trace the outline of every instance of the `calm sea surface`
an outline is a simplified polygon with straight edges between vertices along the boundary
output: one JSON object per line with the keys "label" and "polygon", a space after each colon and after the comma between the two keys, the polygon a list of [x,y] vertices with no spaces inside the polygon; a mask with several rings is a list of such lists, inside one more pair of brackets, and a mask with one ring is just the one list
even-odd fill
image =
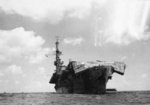
{"label": "calm sea surface", "polygon": [[132,91],[128,92],[128,91],[126,92],[118,92],[108,93],[104,95],[95,95],[77,94],[63,94],[45,93],[1,93],[0,96],[0,105],[150,105],[150,91]]}

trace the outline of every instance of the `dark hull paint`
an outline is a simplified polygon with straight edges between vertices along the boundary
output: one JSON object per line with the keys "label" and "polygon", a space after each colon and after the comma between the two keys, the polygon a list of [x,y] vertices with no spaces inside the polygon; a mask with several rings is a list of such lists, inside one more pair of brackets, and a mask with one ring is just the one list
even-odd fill
{"label": "dark hull paint", "polygon": [[[70,93],[87,94],[104,94],[106,91],[106,85],[109,78],[108,71],[105,67],[101,67],[100,69],[96,69],[94,68],[90,69],[78,74],[74,74],[64,71],[63,71],[61,75],[53,74],[53,76],[52,76],[50,83],[55,82],[55,89],[57,93]],[[56,80],[54,81],[55,80],[51,80],[54,79]]]}

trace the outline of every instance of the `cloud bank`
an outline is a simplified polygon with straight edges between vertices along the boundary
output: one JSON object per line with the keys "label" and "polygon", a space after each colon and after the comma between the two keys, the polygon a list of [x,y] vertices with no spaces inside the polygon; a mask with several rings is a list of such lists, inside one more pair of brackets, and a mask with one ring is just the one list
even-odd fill
{"label": "cloud bank", "polygon": [[34,35],[36,34],[32,31],[25,31],[23,27],[19,27],[11,30],[0,30],[0,63],[14,62],[12,61],[19,59],[22,61],[22,60],[26,60],[31,63],[39,63],[46,58],[43,56],[51,50],[48,48],[43,48],[43,43],[44,45],[45,41],[41,36]]}
{"label": "cloud bank", "polygon": [[[47,76],[48,73],[47,73],[45,68],[40,66],[43,64],[44,66],[44,60],[46,59],[45,54],[50,53],[51,49],[43,46],[45,44],[45,40],[39,35],[35,35],[37,34],[35,32],[26,30],[22,27],[18,27],[11,30],[0,30],[0,69],[1,67],[0,74],[0,79],[3,81],[0,81],[2,85],[0,92],[4,92],[5,91],[10,92],[14,92],[33,91],[40,91],[45,90],[46,92],[49,88],[49,86],[48,81],[50,76]],[[8,86],[12,85],[11,86],[11,87]],[[38,88],[36,87],[39,86]]]}
{"label": "cloud bank", "polygon": [[96,2],[100,4],[102,4],[106,1],[104,0],[99,1],[93,0],[43,0],[45,1],[41,0],[0,0],[0,6],[2,10],[6,13],[11,14],[17,14],[28,17],[32,18],[32,19],[40,21],[47,20],[51,23],[57,23],[61,20],[62,20],[66,12],[69,12],[68,16],[73,17],[82,18],[88,15],[90,11],[91,5],[92,2]]}
{"label": "cloud bank", "polygon": [[[36,21],[45,21],[54,24],[58,23],[62,20],[63,20],[65,16],[73,18],[83,19],[89,17],[87,16],[93,15],[90,17],[94,17],[95,22],[93,26],[95,29],[94,36],[92,35],[95,40],[94,43],[95,46],[101,45],[107,43],[114,43],[120,45],[127,45],[131,43],[136,41],[147,40],[150,38],[149,32],[147,32],[149,29],[148,22],[148,18],[150,7],[150,2],[147,0],[111,0],[113,1],[105,0],[43,0],[0,0],[0,4],[1,10],[7,14],[17,14],[26,17],[28,17]],[[0,56],[1,59],[5,59],[4,58]]]}

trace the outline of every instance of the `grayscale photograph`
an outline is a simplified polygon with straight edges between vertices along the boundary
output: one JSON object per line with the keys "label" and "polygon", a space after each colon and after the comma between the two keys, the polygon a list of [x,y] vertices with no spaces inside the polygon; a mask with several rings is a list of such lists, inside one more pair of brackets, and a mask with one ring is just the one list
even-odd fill
{"label": "grayscale photograph", "polygon": [[0,105],[150,105],[150,84],[149,80],[150,74],[150,0],[0,0]]}

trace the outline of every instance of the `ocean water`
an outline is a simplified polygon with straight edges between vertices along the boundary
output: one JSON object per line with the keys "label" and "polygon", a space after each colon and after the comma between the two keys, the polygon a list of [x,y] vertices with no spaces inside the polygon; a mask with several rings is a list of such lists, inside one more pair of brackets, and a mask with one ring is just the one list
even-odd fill
{"label": "ocean water", "polygon": [[64,94],[46,93],[1,93],[0,96],[0,105],[150,105],[150,91],[127,91],[125,92],[115,92],[109,93],[102,95],[96,95],[78,94]]}

